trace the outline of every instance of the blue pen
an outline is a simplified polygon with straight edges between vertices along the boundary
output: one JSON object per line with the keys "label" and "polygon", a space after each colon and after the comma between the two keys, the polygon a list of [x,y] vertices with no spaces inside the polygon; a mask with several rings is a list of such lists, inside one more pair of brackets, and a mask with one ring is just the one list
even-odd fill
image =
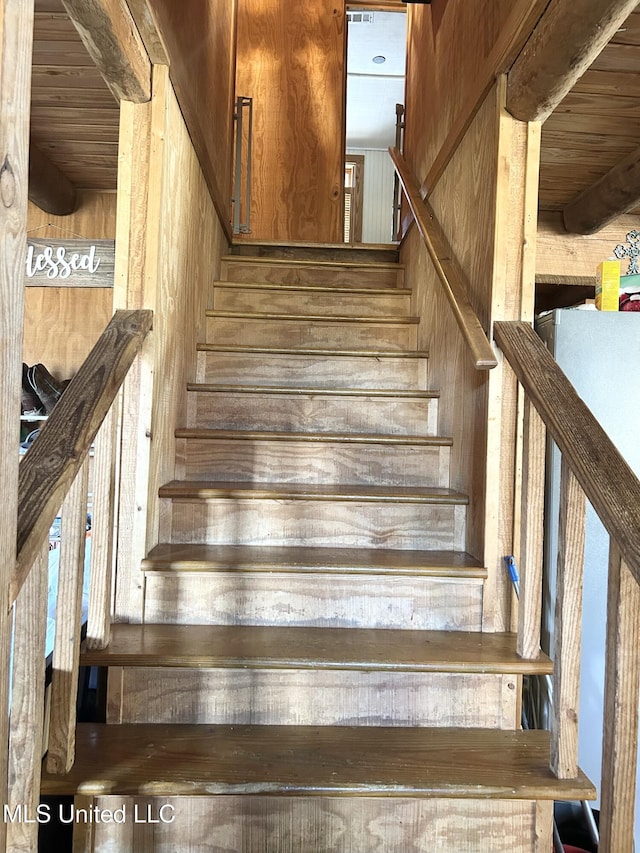
{"label": "blue pen", "polygon": [[512,556],[505,556],[504,558],[515,593],[519,601],[520,598],[520,581],[518,572],[514,557]]}

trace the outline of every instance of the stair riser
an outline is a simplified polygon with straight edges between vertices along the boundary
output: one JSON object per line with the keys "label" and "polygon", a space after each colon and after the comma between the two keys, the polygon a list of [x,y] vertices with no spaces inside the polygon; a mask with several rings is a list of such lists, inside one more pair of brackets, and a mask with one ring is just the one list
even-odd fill
{"label": "stair riser", "polygon": [[207,317],[206,324],[207,342],[218,345],[240,346],[351,350],[356,349],[375,349],[407,351],[414,351],[417,346],[417,328],[416,324],[334,322],[325,320],[290,320],[214,317]]}
{"label": "stair riser", "polygon": [[410,549],[464,550],[464,523],[466,508],[462,505],[449,505],[363,501],[244,499],[222,499],[208,500],[173,500],[170,509],[172,521],[172,541],[179,544],[193,543],[328,547],[380,547]]}
{"label": "stair riser", "polygon": [[[133,816],[135,806],[143,817],[150,807],[156,819],[162,804],[169,802],[174,810],[169,813],[175,820],[152,826],[132,823],[132,818],[122,825],[104,822],[92,825],[93,850],[125,853],[149,853],[154,850],[200,853],[207,849],[237,853],[397,853],[528,853],[545,853],[552,850],[552,804],[525,800],[503,800],[349,796],[345,797],[235,796],[214,797],[126,798],[127,807]],[[94,802],[99,810],[123,808],[123,797],[98,797]],[[150,829],[156,845],[149,841]],[[211,848],[211,839],[215,839],[215,848]]]}
{"label": "stair riser", "polygon": [[[514,676],[500,675],[394,672],[366,672],[339,670],[301,670],[228,668],[152,670],[140,667],[127,667],[121,670],[112,668],[115,691],[110,690],[109,706],[119,709],[112,722],[133,723],[148,722],[202,724],[422,726],[480,727],[512,729],[516,726],[517,682]],[[118,701],[120,689],[124,693],[122,707]],[[476,700],[481,693],[482,703]]]}
{"label": "stair riser", "polygon": [[393,398],[323,396],[319,394],[284,394],[190,391],[189,396],[189,410],[194,412],[193,421],[188,425],[196,428],[247,429],[302,432],[306,431],[331,432],[378,433],[383,425],[385,433],[393,435],[434,435],[437,430],[437,398],[413,399]]}
{"label": "stair riser", "polygon": [[177,468],[181,477],[190,480],[210,479],[219,481],[382,485],[397,486],[449,486],[449,447],[401,446],[379,444],[361,444],[341,442],[295,441],[280,440],[273,441],[218,439],[190,439],[177,439]]}
{"label": "stair riser", "polygon": [[356,356],[296,355],[198,352],[198,380],[202,382],[253,385],[273,385],[290,387],[357,388],[411,390],[424,390],[427,386],[427,362],[425,358],[364,357]]}
{"label": "stair riser", "polygon": [[214,309],[231,311],[334,315],[353,316],[408,316],[410,311],[410,298],[408,294],[386,295],[374,293],[370,295],[356,293],[350,294],[307,291],[292,291],[272,289],[232,287],[223,287],[215,285],[214,290]]}
{"label": "stair riser", "polygon": [[482,579],[452,579],[417,576],[382,576],[373,574],[269,572],[251,572],[174,573],[153,571],[145,573],[146,587],[145,621],[178,624],[267,625],[310,627],[377,628],[411,630],[449,630],[480,631],[482,623]]}
{"label": "stair riser", "polygon": [[312,265],[301,265],[282,263],[277,264],[251,261],[246,259],[222,260],[221,280],[244,283],[272,283],[314,285],[342,287],[352,286],[362,288],[397,287],[402,276],[402,271],[392,267],[375,267],[371,266],[351,267]]}

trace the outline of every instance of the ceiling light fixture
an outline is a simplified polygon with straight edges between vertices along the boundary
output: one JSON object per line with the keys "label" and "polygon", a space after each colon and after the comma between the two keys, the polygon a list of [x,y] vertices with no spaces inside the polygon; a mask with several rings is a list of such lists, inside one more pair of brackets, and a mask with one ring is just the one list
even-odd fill
{"label": "ceiling light fixture", "polygon": [[372,58],[372,62],[375,64],[382,64],[386,61],[386,57],[381,55],[377,55]]}

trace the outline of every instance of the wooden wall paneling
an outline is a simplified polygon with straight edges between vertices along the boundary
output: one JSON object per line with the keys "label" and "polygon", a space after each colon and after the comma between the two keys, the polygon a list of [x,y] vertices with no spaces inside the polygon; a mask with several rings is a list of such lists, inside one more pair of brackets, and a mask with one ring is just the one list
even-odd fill
{"label": "wooden wall paneling", "polygon": [[[88,354],[112,315],[113,292],[111,288],[72,288],[30,287],[25,289],[25,316],[22,360],[29,364],[43,362],[56,378],[65,379],[72,376]],[[40,239],[54,239],[78,237],[86,239],[114,239],[116,230],[116,193],[80,190],[78,209],[71,216],[56,216],[46,213],[30,202],[28,209],[27,227],[28,235]]]}
{"label": "wooden wall paneling", "polygon": [[[500,0],[489,4],[470,3],[466,0],[449,0],[437,16],[431,6],[412,6],[408,12],[408,36],[405,155],[426,192],[432,190],[498,75],[507,71],[548,4],[548,0]],[[456,75],[449,73],[452,67],[456,68]]]}
{"label": "wooden wall paneling", "polygon": [[[552,277],[569,284],[584,284],[586,279],[595,285],[595,272],[598,264],[611,256],[616,245],[625,241],[626,234],[632,230],[640,229],[640,216],[632,215],[621,216],[594,235],[579,235],[567,233],[563,228],[561,213],[541,212],[538,222],[536,261],[536,278]],[[626,271],[624,262],[621,271]]]}
{"label": "wooden wall paneling", "polygon": [[299,4],[294,0],[273,4],[260,0],[239,0],[236,94],[254,98],[251,239],[328,242],[341,242],[343,238],[343,198],[345,134],[346,25],[344,0],[330,4],[323,0]]}
{"label": "wooden wall paneling", "polygon": [[[196,363],[196,345],[204,333],[205,312],[211,283],[217,275],[221,255],[226,245],[196,157],[176,99],[167,76],[161,218],[159,222],[157,272],[160,287],[157,295],[155,368],[154,373],[161,385],[153,395],[152,428],[152,471],[150,483],[155,495],[159,486],[174,476],[174,432],[176,427],[185,425],[187,402],[186,382],[195,379]],[[149,543],[157,543],[159,518],[149,514],[147,527]],[[181,187],[183,192],[176,192],[176,187]]]}
{"label": "wooden wall paneling", "polygon": [[153,10],[161,38],[165,46],[171,68],[171,78],[219,218],[230,240],[233,144],[233,119],[235,92],[237,0],[197,5],[199,14],[185,14],[184,8],[172,0],[154,0]]}
{"label": "wooden wall paneling", "polygon": [[35,287],[25,289],[25,304],[26,321],[23,352],[23,360],[28,364],[43,363],[58,380],[71,378],[87,356],[111,317],[113,292],[111,288],[67,288]]}
{"label": "wooden wall paneling", "polygon": [[121,171],[115,281],[116,303],[154,309],[154,328],[140,357],[130,374],[125,388],[122,462],[120,505],[121,531],[118,545],[115,616],[120,621],[140,621],[143,611],[143,581],[139,563],[148,549],[157,543],[160,532],[160,511],[157,498],[159,485],[174,476],[174,429],[185,425],[186,401],[186,382],[195,378],[196,347],[208,297],[209,286],[219,273],[221,256],[228,247],[170,81],[167,66],[154,66],[154,95],[150,107],[123,105]]}
{"label": "wooden wall paneling", "polygon": [[[0,237],[2,241],[2,262],[0,266],[0,310],[2,318],[2,333],[0,337],[0,350],[2,358],[2,376],[0,384],[0,479],[6,497],[0,510],[0,654],[0,709],[8,708],[10,637],[10,628],[8,587],[16,556],[19,419],[22,335],[24,307],[24,263],[26,247],[30,86],[34,7],[32,0],[0,0],[0,100],[1,106],[0,143],[0,189],[3,203],[0,207]],[[7,803],[7,744],[9,739],[7,713],[0,714],[0,802]],[[4,850],[7,829],[5,823],[0,821],[0,849]],[[17,802],[26,802],[18,796]]]}
{"label": "wooden wall paneling", "polygon": [[[441,391],[439,410],[440,431],[453,436],[451,486],[469,494],[471,499],[467,520],[467,549],[484,561],[489,571],[484,606],[484,626],[507,631],[510,621],[511,594],[502,559],[513,552],[513,512],[517,425],[517,394],[515,382],[499,367],[480,378],[471,367],[452,317],[436,287],[438,283],[416,235],[408,235],[401,256],[407,267],[406,280],[415,291],[416,308],[422,319],[419,345],[430,348],[430,384]],[[470,300],[486,330],[494,318],[532,316],[533,290],[532,235],[534,231],[536,200],[535,184],[540,127],[531,128],[510,118],[504,108],[505,85],[501,80],[488,95],[430,197],[434,209],[471,284]]]}

